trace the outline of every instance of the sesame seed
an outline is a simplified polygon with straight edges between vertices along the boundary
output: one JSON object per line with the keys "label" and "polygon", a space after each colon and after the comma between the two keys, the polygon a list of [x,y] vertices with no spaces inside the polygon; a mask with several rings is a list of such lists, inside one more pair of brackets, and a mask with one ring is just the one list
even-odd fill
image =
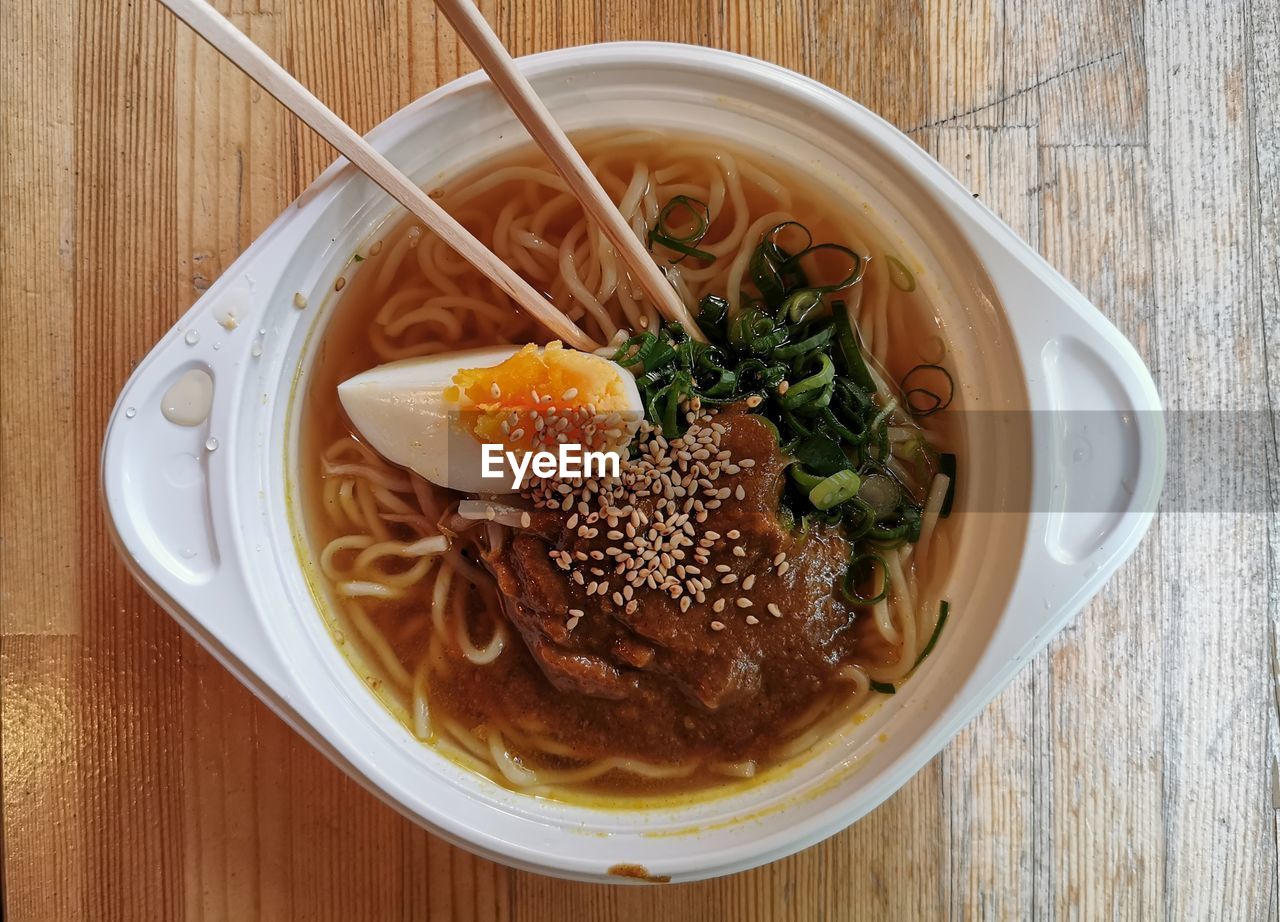
{"label": "sesame seed", "polygon": [[687,612],[691,605],[692,600],[688,595],[681,597],[680,604],[680,608],[681,612]]}
{"label": "sesame seed", "polygon": [[567,630],[572,631],[576,627],[580,620],[580,617],[574,617],[569,619],[566,625]]}
{"label": "sesame seed", "polygon": [[751,600],[745,597],[741,597],[736,600],[736,605],[740,608],[750,608],[753,604]]}
{"label": "sesame seed", "polygon": [[722,598],[716,600],[713,604],[713,611],[718,613],[723,611],[726,605],[726,600]]}
{"label": "sesame seed", "polygon": [[736,488],[734,494],[736,499],[740,501],[745,499],[745,491],[743,486],[740,483]]}
{"label": "sesame seed", "polygon": [[501,397],[501,390],[499,386],[496,382],[492,382],[490,388],[490,393],[493,398],[497,399]]}
{"label": "sesame seed", "polygon": [[773,617],[778,618],[782,617],[782,612],[776,603],[771,602],[767,604],[767,609]]}
{"label": "sesame seed", "polygon": [[786,560],[787,556],[786,552],[781,552],[774,557],[772,562],[773,566],[777,567]]}
{"label": "sesame seed", "polygon": [[584,611],[580,609],[569,609],[568,614],[572,617],[580,618],[584,615]]}
{"label": "sesame seed", "polygon": [[710,623],[711,630],[716,631],[722,631],[725,626],[721,621],[715,620]]}
{"label": "sesame seed", "polygon": [[531,515],[527,512],[522,512],[520,522],[522,528],[529,528],[531,524]]}
{"label": "sesame seed", "polygon": [[575,512],[566,523],[566,528],[571,531],[577,527],[579,522],[579,515]]}
{"label": "sesame seed", "polygon": [[789,562],[784,561],[778,565],[777,569],[778,575],[783,575],[789,570],[790,566]]}
{"label": "sesame seed", "polygon": [[624,598],[622,592],[616,590],[612,595],[612,599],[616,605],[621,606],[624,604]]}
{"label": "sesame seed", "polygon": [[747,398],[746,403],[749,408],[754,408],[759,406],[764,400],[758,395],[752,394]]}
{"label": "sesame seed", "polygon": [[785,395],[789,389],[790,385],[787,380],[782,380],[779,384],[777,388],[777,393],[780,395]]}
{"label": "sesame seed", "polygon": [[738,529],[733,529],[727,532],[727,537],[731,540],[736,540],[741,537],[741,533]]}
{"label": "sesame seed", "polygon": [[759,619],[752,615],[748,615],[745,620],[748,625],[754,625],[759,623]]}
{"label": "sesame seed", "polygon": [[721,584],[730,584],[735,583],[738,579],[736,574],[729,573],[720,579]]}
{"label": "sesame seed", "polygon": [[743,579],[742,588],[745,590],[751,590],[753,587],[756,579],[755,574],[750,574]]}
{"label": "sesame seed", "polygon": [[733,548],[732,552],[734,556],[739,557],[746,557],[746,551],[742,546],[738,545]]}

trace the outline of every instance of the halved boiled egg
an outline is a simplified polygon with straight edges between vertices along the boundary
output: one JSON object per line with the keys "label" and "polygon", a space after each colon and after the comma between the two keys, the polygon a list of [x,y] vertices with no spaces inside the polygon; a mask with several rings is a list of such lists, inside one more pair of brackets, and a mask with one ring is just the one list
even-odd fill
{"label": "halved boiled egg", "polygon": [[560,445],[578,445],[584,451],[619,451],[626,447],[643,417],[643,407],[633,374],[612,361],[553,342],[545,346],[500,346],[409,359],[375,367],[338,385],[339,398],[357,432],[383,457],[447,488],[474,493],[514,493],[510,461],[532,451],[557,452]]}

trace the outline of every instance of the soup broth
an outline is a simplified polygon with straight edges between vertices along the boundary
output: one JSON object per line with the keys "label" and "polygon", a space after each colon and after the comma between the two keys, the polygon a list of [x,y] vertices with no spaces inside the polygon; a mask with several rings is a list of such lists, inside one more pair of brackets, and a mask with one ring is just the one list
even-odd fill
{"label": "soup broth", "polygon": [[[563,602],[534,561],[550,542],[589,563],[606,550],[604,534],[580,539],[563,522],[571,513],[541,507],[531,534],[489,523],[436,540],[464,497],[386,462],[362,440],[341,409],[336,386],[352,376],[388,361],[502,343],[547,342],[547,334],[433,235],[405,219],[358,254],[319,346],[300,405],[301,548],[320,608],[331,613],[339,637],[379,674],[371,680],[418,737],[502,784],[546,796],[648,797],[729,789],[780,768],[859,720],[883,688],[906,678],[936,634],[949,552],[946,521],[928,515],[927,481],[919,494],[927,522],[917,541],[878,550],[887,597],[855,605],[839,592],[851,548],[835,529],[788,520],[777,508],[789,460],[747,406],[725,406],[699,426],[735,462],[750,458],[754,466],[722,474],[727,503],[702,512],[727,535],[738,533],[756,572],[739,573],[726,539],[724,572],[707,564],[704,601],[641,595],[646,606],[626,616],[620,582],[583,611],[580,591],[562,574],[581,624],[551,635],[552,654],[507,607],[522,593],[522,618]],[[725,298],[731,318],[748,309],[756,292],[750,260],[763,235],[787,221],[803,223],[814,243],[835,242],[866,259],[861,282],[841,294],[878,376],[897,383],[923,365],[946,367],[946,344],[912,259],[889,243],[851,196],[722,143],[649,134],[575,139],[579,149],[638,234],[648,239],[668,203],[682,196],[705,207],[707,225],[691,259],[656,242],[651,248],[692,310],[706,294]],[[660,320],[539,152],[529,148],[477,168],[430,194],[602,345],[660,327]],[[887,432],[899,442],[918,437],[932,457],[951,448],[947,413],[932,412]],[[607,650],[608,677],[582,678],[551,656],[576,655]],[[810,275],[840,271],[817,251]]]}

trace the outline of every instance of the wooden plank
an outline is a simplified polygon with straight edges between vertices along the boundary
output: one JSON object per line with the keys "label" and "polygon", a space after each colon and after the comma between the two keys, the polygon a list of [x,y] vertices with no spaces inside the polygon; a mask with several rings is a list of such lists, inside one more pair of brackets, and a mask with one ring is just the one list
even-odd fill
{"label": "wooden plank", "polygon": [[1133,5],[1119,0],[1086,0],[1068,5],[1051,0],[1032,0],[1024,3],[963,6],[946,1],[929,5],[927,37],[933,42],[927,55],[929,86],[929,119],[908,123],[915,127],[945,124],[976,127],[1035,125],[1043,144],[1136,144],[1145,142],[1146,129],[1141,20]]}
{"label": "wooden plank", "polygon": [[3,702],[3,734],[0,745],[3,754],[4,790],[3,834],[5,843],[4,894],[6,907],[26,920],[84,918],[90,894],[82,829],[84,768],[76,744],[83,730],[79,702],[83,650],[79,638],[63,635],[32,636],[8,635],[0,649],[0,698]]}
{"label": "wooden plank", "polygon": [[[1266,361],[1266,410],[1271,422],[1269,439],[1266,425],[1260,426],[1267,456],[1267,482],[1261,505],[1267,520],[1266,576],[1268,645],[1271,655],[1271,702],[1276,711],[1268,723],[1271,745],[1271,805],[1275,834],[1271,860],[1280,865],[1280,426],[1275,425],[1280,413],[1280,116],[1273,101],[1280,95],[1280,5],[1264,3],[1250,3],[1244,29],[1248,39],[1248,109],[1253,145],[1253,237],[1257,255],[1256,272],[1257,310],[1262,319],[1262,351]],[[1272,877],[1270,905],[1272,914],[1280,914],[1280,868]]]}
{"label": "wooden plank", "polygon": [[0,132],[4,153],[0,174],[0,205],[6,218],[0,224],[0,369],[21,369],[23,374],[8,374],[0,391],[0,482],[8,486],[0,494],[0,535],[5,536],[5,553],[0,556],[0,627],[7,633],[77,633],[80,627],[75,559],[78,512],[70,498],[76,495],[76,479],[65,450],[75,441],[74,352],[65,337],[77,309],[72,277],[75,207],[71,182],[74,170],[72,91],[74,76],[72,11],[61,4],[22,4],[6,9],[1,65],[7,78],[0,82]]}
{"label": "wooden plank", "polygon": [[[1161,758],[1165,727],[1160,705],[1165,678],[1149,668],[1152,626],[1162,623],[1161,597],[1143,584],[1176,549],[1167,545],[1168,532],[1159,524],[1122,571],[1052,645],[1051,680],[1047,695],[1051,744],[1045,761],[1052,783],[1052,849],[1048,857],[1050,878],[1060,884],[1054,888],[1052,907],[1061,916],[1076,910],[1086,917],[1142,920],[1163,917],[1166,909],[1160,871],[1165,861],[1161,792],[1165,776]],[[1044,253],[1152,359],[1158,333],[1148,309],[1153,294],[1145,267],[1150,252],[1145,155],[1129,147],[1049,148],[1042,151],[1040,197],[1043,204]],[[1114,721],[1100,702],[1124,702],[1125,720]],[[1088,873],[1091,868],[1106,868],[1105,876]]]}
{"label": "wooden plank", "polygon": [[1266,376],[1265,417],[1255,431],[1260,432],[1266,452],[1266,485],[1259,504],[1266,520],[1265,576],[1267,645],[1270,658],[1271,715],[1268,723],[1272,820],[1270,914],[1280,916],[1280,424],[1280,213],[1280,115],[1275,102],[1280,96],[1280,5],[1263,1],[1249,3],[1246,16],[1248,94],[1246,104],[1249,121],[1254,167],[1252,198],[1256,258],[1253,290],[1257,292],[1255,309],[1261,318],[1262,346]]}
{"label": "wooden plank", "polygon": [[[1042,767],[1047,743],[1047,689],[1051,682],[1047,659],[1043,654],[1028,665],[1005,691],[954,740],[940,756],[947,841],[944,877],[949,881],[943,905],[953,917],[1000,918],[1030,918],[1043,903],[1047,883],[1044,856],[1049,842],[1048,823],[1051,793]],[[913,137],[1030,244],[1037,245],[1041,237],[1038,132],[1021,126],[994,129],[945,127],[918,131]]]}
{"label": "wooden plank", "polygon": [[[1260,440],[1246,437],[1230,447],[1238,480],[1227,481],[1209,512],[1165,515],[1160,536],[1167,542],[1148,592],[1160,599],[1161,646],[1151,648],[1161,666],[1164,776],[1162,784],[1166,858],[1162,869],[1166,911],[1175,918],[1260,917],[1274,906],[1276,863],[1267,760],[1269,719],[1262,703],[1271,690],[1269,654],[1261,640],[1267,635],[1266,518],[1225,503],[1248,498],[1237,493],[1267,463]],[[1145,22],[1151,132],[1148,164],[1154,309],[1160,318],[1154,369],[1168,408],[1177,412],[1259,410],[1266,405],[1262,316],[1241,306],[1257,304],[1250,225],[1252,160],[1246,99],[1247,23],[1244,3],[1171,2],[1147,7]],[[1170,471],[1163,502],[1166,509],[1192,509],[1219,481],[1183,464]],[[1184,446],[1183,458],[1208,460],[1207,446]]]}

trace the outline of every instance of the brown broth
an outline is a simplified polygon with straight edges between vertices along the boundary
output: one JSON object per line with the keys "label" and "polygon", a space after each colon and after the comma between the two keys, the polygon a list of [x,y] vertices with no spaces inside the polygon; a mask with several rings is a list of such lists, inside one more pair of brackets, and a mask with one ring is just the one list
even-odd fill
{"label": "brown broth", "polygon": [[[399,600],[362,602],[363,610],[410,677],[427,656],[432,658],[427,696],[435,727],[445,718],[465,730],[501,725],[512,735],[548,736],[574,749],[574,757],[519,752],[522,763],[536,769],[570,768],[586,760],[620,755],[654,762],[673,747],[682,758],[698,758],[704,765],[684,777],[656,780],[615,771],[581,785],[558,788],[552,794],[577,792],[618,797],[726,789],[743,781],[712,772],[704,763],[747,758],[758,761],[761,773],[771,766],[770,752],[789,723],[807,711],[836,713],[840,696],[829,680],[773,710],[761,724],[756,744],[719,752],[713,744],[698,748],[698,733],[649,732],[656,720],[690,720],[689,714],[649,714],[642,705],[666,707],[674,700],[660,696],[641,702],[607,702],[564,695],[550,684],[514,630],[502,655],[488,665],[471,664],[447,638],[432,644],[431,594],[434,580],[428,577]],[[385,287],[378,283],[413,222],[407,220],[388,230],[352,269],[319,344],[300,409],[300,485],[302,527],[319,605],[333,611],[355,666],[365,674],[387,672],[336,603],[330,581],[319,571],[320,550],[351,529],[334,520],[319,460],[327,446],[342,438],[357,438],[336,399],[336,384],[384,361],[369,333],[388,296],[418,287],[425,297],[443,290],[426,280],[417,261],[404,258]],[[942,348],[939,323],[921,287],[905,293],[881,272],[867,274],[862,299],[887,298],[892,348],[883,363],[894,380]],[[460,189],[511,165],[541,165],[541,154],[526,149],[481,167],[431,193],[488,244],[496,221],[512,206],[529,215],[556,197],[525,181],[504,182],[460,205],[451,201]],[[906,255],[888,247],[866,222],[863,209],[780,169],[794,202],[789,211],[810,228],[814,242],[849,242],[854,235],[910,264]],[[578,142],[587,159],[607,171],[606,184],[616,197],[628,181],[630,161],[672,161],[674,142],[663,139],[617,146],[599,137]],[[502,616],[492,587],[478,589],[455,577],[466,589],[460,604],[472,643],[482,647]],[[558,241],[581,217],[576,203],[551,210],[538,237]],[[546,333],[513,309],[500,334],[507,342],[546,341]],[[742,189],[752,218],[778,209],[766,183],[751,182],[749,173]],[[393,712],[412,726],[408,692],[383,676],[372,681],[390,696]],[[493,344],[497,336],[480,331],[480,321],[466,316],[457,349]],[[860,627],[859,655],[871,662],[891,661],[897,652],[865,636]],[[506,303],[473,271],[460,283],[465,294],[500,304]],[[716,214],[705,240],[718,241],[730,229],[731,216]],[[533,277],[564,308],[572,304],[566,292]],[[388,524],[389,536],[407,541],[417,536],[411,527]],[[431,495],[442,507],[459,496],[427,484]],[[716,144],[687,154],[712,165]],[[767,165],[767,157],[733,151],[739,159]],[[404,561],[385,572],[406,571],[412,562]],[[492,777],[503,780],[491,767],[480,765]],[[484,760],[463,756],[473,766]],[[937,574],[919,574],[926,583]]]}

